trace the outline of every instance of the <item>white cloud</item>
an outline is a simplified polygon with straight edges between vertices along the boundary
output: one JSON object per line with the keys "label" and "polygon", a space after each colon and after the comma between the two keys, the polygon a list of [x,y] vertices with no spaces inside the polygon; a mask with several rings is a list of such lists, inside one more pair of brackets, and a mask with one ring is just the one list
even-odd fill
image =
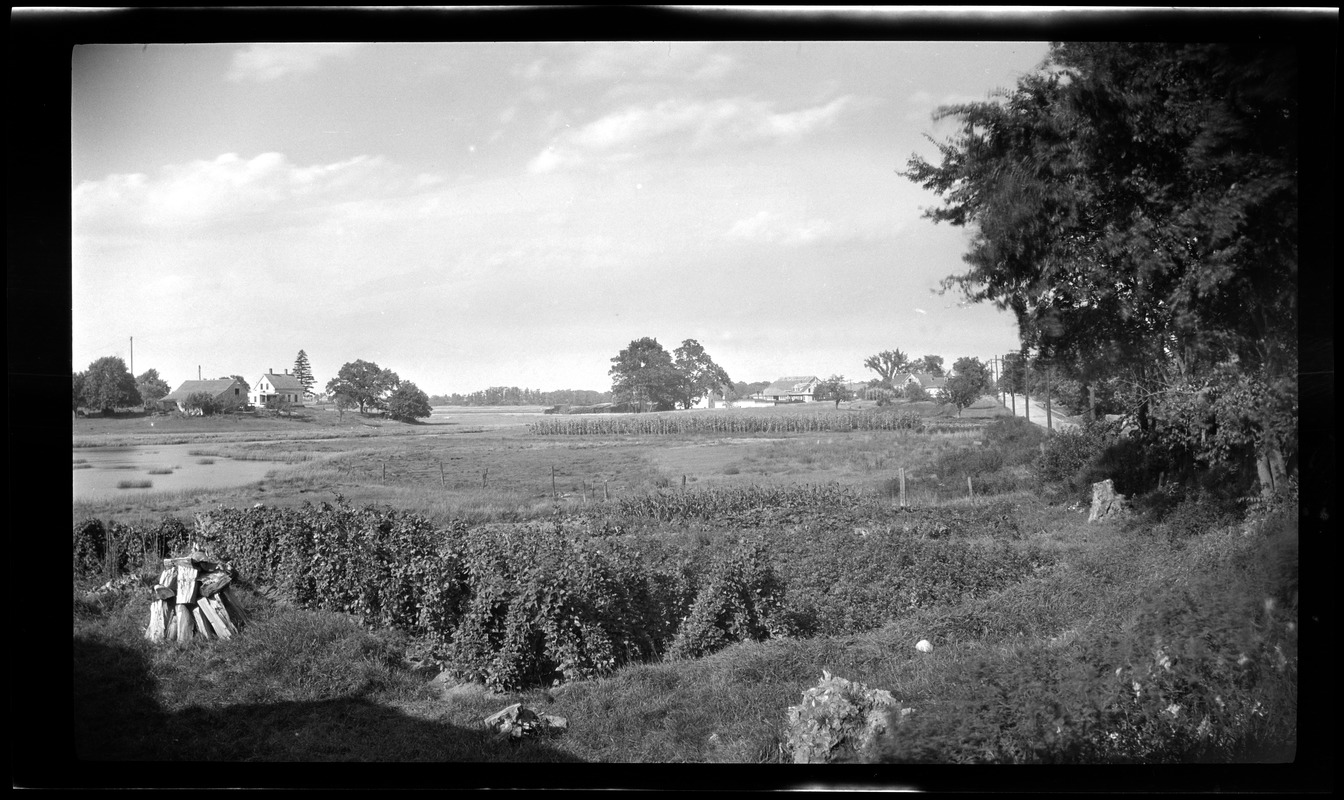
{"label": "white cloud", "polygon": [[786,112],[776,112],[770,103],[746,98],[726,98],[709,101],[668,100],[653,105],[631,106],[609,114],[572,131],[561,132],[541,156],[535,158],[530,167],[534,172],[555,169],[565,165],[581,165],[597,159],[608,160],[628,157],[631,150],[658,147],[683,150],[766,140],[785,141],[795,139],[832,124],[854,101],[849,97],[840,97],[823,105]]}
{"label": "white cloud", "polygon": [[763,243],[773,243],[789,245],[803,245],[827,239],[843,238],[841,233],[833,223],[823,219],[795,220],[763,210],[734,223],[724,236],[729,239]]}
{"label": "white cloud", "polygon": [[268,227],[275,225],[315,207],[345,202],[351,199],[367,200],[434,184],[433,175],[405,176],[381,157],[360,156],[330,164],[299,166],[289,163],[283,154],[271,152],[246,159],[230,152],[212,160],[165,166],[155,177],[142,174],[115,174],[99,181],[84,181],[72,193],[73,223],[77,231],[191,228],[203,225],[227,225],[241,221]]}
{"label": "white cloud", "polygon": [[363,46],[358,43],[259,43],[235,53],[226,77],[230,82],[262,82],[274,80],[292,74],[299,74],[315,71],[322,62],[335,58],[346,58]]}

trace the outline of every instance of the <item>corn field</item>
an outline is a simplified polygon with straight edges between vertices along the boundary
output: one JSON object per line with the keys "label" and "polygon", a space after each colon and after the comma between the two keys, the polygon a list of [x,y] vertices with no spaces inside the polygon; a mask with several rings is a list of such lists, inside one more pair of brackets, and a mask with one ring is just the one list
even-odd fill
{"label": "corn field", "polygon": [[807,414],[739,414],[633,415],[621,417],[549,419],[528,424],[529,433],[536,435],[596,436],[630,434],[649,435],[764,433],[793,433],[895,430],[926,431],[931,429],[919,415],[910,413],[854,412]]}
{"label": "corn field", "polygon": [[717,488],[689,491],[659,491],[635,496],[618,498],[612,501],[612,508],[618,515],[666,521],[688,519],[719,520],[734,514],[760,509],[818,509],[827,510],[853,508],[866,498],[856,489],[833,483],[814,485],[758,485]]}

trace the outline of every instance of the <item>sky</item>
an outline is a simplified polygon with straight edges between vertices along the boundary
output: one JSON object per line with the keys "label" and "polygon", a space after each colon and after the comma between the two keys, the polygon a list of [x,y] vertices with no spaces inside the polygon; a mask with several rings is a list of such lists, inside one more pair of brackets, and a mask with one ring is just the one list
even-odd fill
{"label": "sky", "polygon": [[931,159],[952,125],[931,119],[938,105],[983,100],[1037,67],[1048,52],[1045,42],[658,41],[622,42],[293,43],[76,46],[71,61],[72,368],[78,372],[102,356],[119,355],[139,374],[152,367],[174,388],[184,380],[289,370],[303,349],[320,388],[353,360],[373,361],[430,394],[469,393],[492,386],[609,391],[611,359],[634,340],[652,336],[670,352],[692,338],[738,382],[802,375],[874,378],[862,362],[882,350],[988,359],[1018,346],[1013,315],[937,292],[941,279],[963,271],[967,232],[921,216],[938,198],[897,174],[915,153]]}

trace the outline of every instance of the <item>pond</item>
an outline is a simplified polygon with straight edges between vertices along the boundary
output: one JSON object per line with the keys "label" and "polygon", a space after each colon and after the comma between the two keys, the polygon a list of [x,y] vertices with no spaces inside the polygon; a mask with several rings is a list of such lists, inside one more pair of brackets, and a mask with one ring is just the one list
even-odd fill
{"label": "pond", "polygon": [[191,455],[190,451],[202,449],[200,444],[97,447],[73,448],[73,499],[79,501],[116,496],[131,496],[156,492],[231,488],[261,481],[272,471],[285,468],[283,463],[270,461],[240,460],[222,456]]}

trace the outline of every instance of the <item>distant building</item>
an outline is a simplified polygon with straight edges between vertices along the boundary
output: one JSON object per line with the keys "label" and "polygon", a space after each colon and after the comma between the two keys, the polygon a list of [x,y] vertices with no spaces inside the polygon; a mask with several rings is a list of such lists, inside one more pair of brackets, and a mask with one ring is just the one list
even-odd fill
{"label": "distant building", "polygon": [[779,402],[814,402],[817,389],[821,382],[816,376],[781,377],[753,396],[758,399]]}
{"label": "distant building", "polygon": [[303,385],[297,379],[286,370],[283,374],[276,374],[269,371],[261,376],[252,386],[250,394],[250,402],[255,406],[263,406],[272,401],[283,402],[298,406],[304,405],[305,400],[304,396],[305,392]]}
{"label": "distant building", "polygon": [[242,385],[237,379],[225,378],[214,380],[189,380],[184,382],[174,391],[164,397],[159,401],[164,408],[176,407],[180,411],[191,413],[186,406],[187,399],[193,394],[204,393],[213,398],[221,407],[230,408],[245,405],[249,398],[244,394]]}

